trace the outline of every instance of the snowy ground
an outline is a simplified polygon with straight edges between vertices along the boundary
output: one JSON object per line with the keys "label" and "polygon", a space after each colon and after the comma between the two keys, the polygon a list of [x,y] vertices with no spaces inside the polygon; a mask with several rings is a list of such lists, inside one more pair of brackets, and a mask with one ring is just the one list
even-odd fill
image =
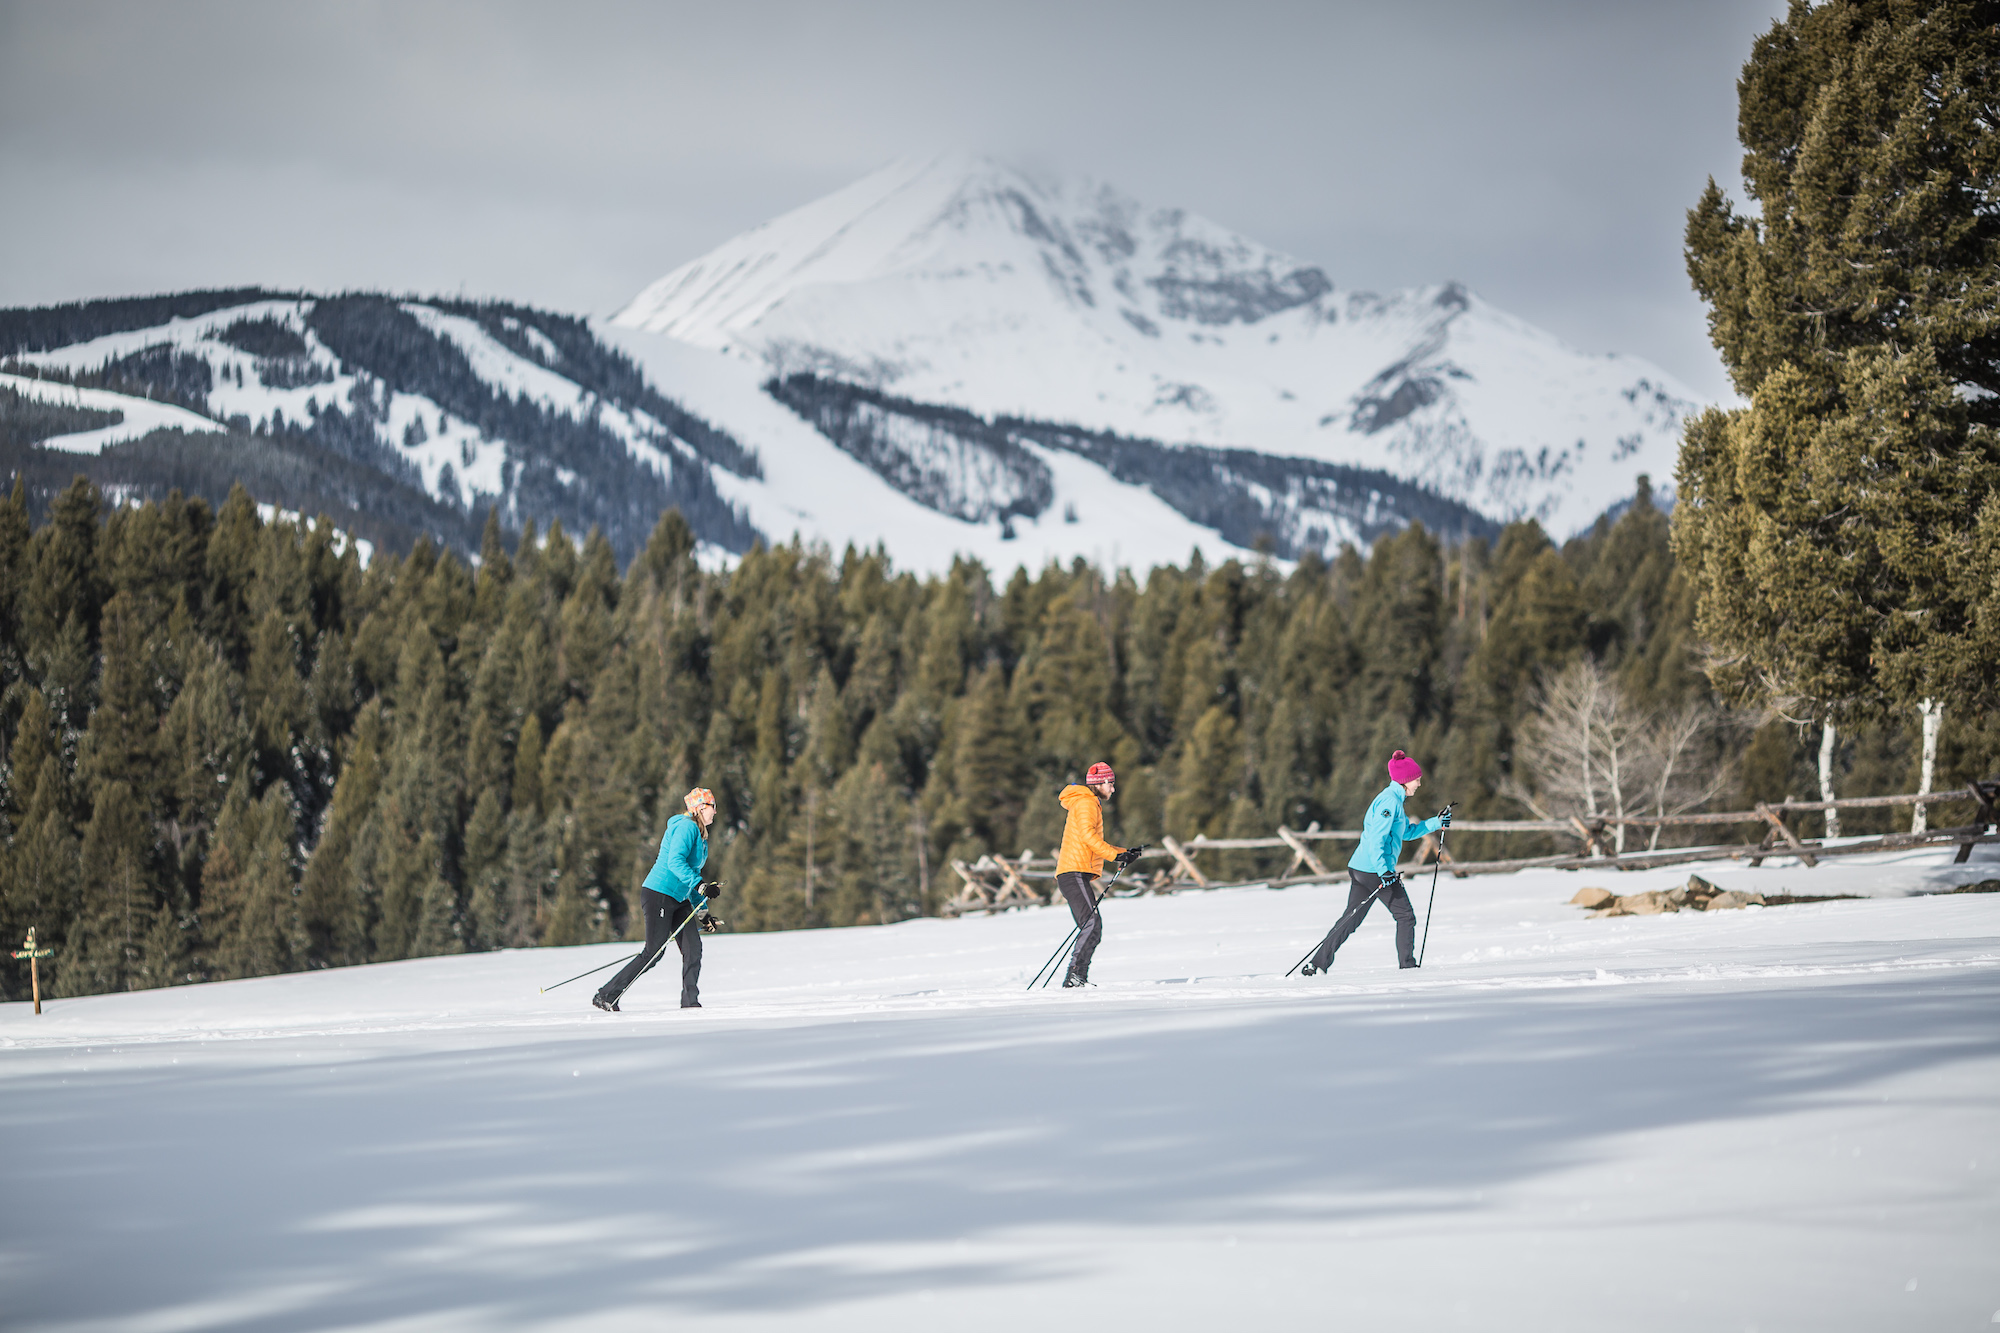
{"label": "snowy ground", "polygon": [[11,1155],[0,1276],[8,1329],[161,1333],[200,1329],[1265,1329],[1970,1329],[2000,1322],[2000,895],[1927,892],[2000,874],[1988,848],[1966,868],[1935,852],[1713,872],[1723,885],[1792,893],[1870,892],[1870,900],[1663,917],[1587,920],[1564,900],[1592,882],[1626,893],[1681,881],[1686,869],[1610,877],[1551,871],[1441,883],[1425,969],[1399,973],[1379,908],[1325,978],[1281,978],[1337,913],[1335,889],[1229,890],[1109,903],[1095,990],[1023,994],[1021,985],[1069,927],[1055,909],[869,929],[710,938],[702,1011],[680,1012],[658,972],[612,1017],[587,1008],[590,981],[544,995],[536,987],[624,952],[615,946],[436,959],[186,989],[0,1008],[0,1114]]}

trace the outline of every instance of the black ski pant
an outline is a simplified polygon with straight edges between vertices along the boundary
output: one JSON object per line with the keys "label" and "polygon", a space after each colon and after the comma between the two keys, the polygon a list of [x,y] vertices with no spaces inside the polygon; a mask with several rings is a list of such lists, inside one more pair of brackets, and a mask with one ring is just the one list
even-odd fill
{"label": "black ski pant", "polygon": [[1380,876],[1350,868],[1350,897],[1347,909],[1313,953],[1311,961],[1315,969],[1324,970],[1330,966],[1335,953],[1359,925],[1377,898],[1385,904],[1396,922],[1396,944],[1400,967],[1415,967],[1415,921],[1413,907],[1400,879],[1385,890]]}
{"label": "black ski pant", "polygon": [[1070,973],[1080,978],[1087,978],[1093,954],[1101,938],[1101,918],[1098,912],[1094,887],[1098,876],[1079,872],[1065,872],[1057,876],[1057,885],[1070,907],[1079,931],[1070,966]]}
{"label": "black ski pant", "polygon": [[675,936],[674,932],[695,910],[692,904],[650,889],[641,889],[640,898],[646,924],[646,946],[600,990],[600,996],[615,1003],[664,948],[669,937],[675,938],[681,952],[681,1007],[698,1006],[698,986],[702,955],[701,934],[697,923],[691,922]]}

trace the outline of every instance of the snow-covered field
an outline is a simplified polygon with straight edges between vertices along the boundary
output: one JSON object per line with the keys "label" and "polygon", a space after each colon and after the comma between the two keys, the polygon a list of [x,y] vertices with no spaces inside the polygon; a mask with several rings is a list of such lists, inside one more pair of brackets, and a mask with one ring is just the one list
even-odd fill
{"label": "snow-covered field", "polygon": [[588,1008],[589,981],[543,995],[540,986],[627,951],[619,945],[435,959],[166,991],[0,1007],[0,1085],[9,1161],[0,1283],[8,1329],[158,1333],[202,1329],[1254,1329],[1791,1330],[1972,1329],[2000,1322],[2000,895],[1932,892],[2000,874],[1985,848],[1964,868],[1939,852],[1702,872],[1725,886],[1798,893],[1867,892],[1869,900],[1593,921],[1565,902],[1579,887],[1668,888],[1686,869],[1609,877],[1553,871],[1440,883],[1425,969],[1399,973],[1379,908],[1324,978],[1281,977],[1337,914],[1337,889],[1237,890],[1111,902],[1093,990],[1023,993],[1022,984],[1069,928],[1061,912],[708,940],[703,1010],[683,1012],[657,972],[611,1017]]}

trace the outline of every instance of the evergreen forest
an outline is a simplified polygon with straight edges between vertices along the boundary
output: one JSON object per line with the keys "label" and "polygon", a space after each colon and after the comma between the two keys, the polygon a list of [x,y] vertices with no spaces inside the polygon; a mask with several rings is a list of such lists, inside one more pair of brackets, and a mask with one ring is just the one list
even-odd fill
{"label": "evergreen forest", "polygon": [[[1414,522],[1361,553],[1126,571],[1075,564],[995,578],[974,562],[919,578],[874,553],[756,545],[729,571],[701,569],[691,527],[670,509],[623,569],[603,533],[506,532],[490,514],[476,563],[421,538],[366,564],[330,523],[262,522],[251,494],[111,503],[86,476],[34,508],[18,475],[0,511],[0,932],[17,941],[33,925],[56,952],[41,975],[54,995],[96,993],[472,950],[606,940],[627,935],[636,888],[688,786],[711,786],[721,803],[711,872],[730,886],[717,908],[735,931],[868,924],[934,912],[958,887],[951,860],[1053,848],[1061,831],[1057,789],[1103,758],[1122,775],[1106,832],[1121,843],[1356,824],[1394,747],[1418,755],[1430,774],[1423,802],[1457,800],[1462,816],[1519,817],[1575,796],[1547,733],[1561,681],[1585,678],[1637,735],[1673,718],[1681,778],[1657,782],[1645,801],[1724,808],[1815,792],[1815,732],[1714,697],[1693,631],[1695,591],[1673,559],[1667,518],[1644,489],[1621,513],[1559,548],[1532,522],[1448,543]],[[1842,795],[1914,790],[1916,715],[1895,709],[1843,730],[1837,764]],[[1995,718],[1963,708],[1946,718],[1939,785],[2000,768]],[[1460,855],[1534,854],[1532,837],[1466,833]],[[1230,853],[1235,874],[1275,870],[1256,853]],[[26,994],[23,963],[0,972],[7,999]],[[1909,811],[1882,810],[1844,830],[1884,829]]]}

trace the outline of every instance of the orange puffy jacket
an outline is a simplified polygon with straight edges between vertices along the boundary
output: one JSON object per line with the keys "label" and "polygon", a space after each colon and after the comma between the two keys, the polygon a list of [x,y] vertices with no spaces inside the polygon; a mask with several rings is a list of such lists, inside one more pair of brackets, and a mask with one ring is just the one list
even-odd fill
{"label": "orange puffy jacket", "polygon": [[1101,801],[1088,786],[1072,783],[1061,791],[1059,799],[1068,812],[1057,864],[1057,873],[1077,872],[1092,875],[1101,875],[1103,861],[1121,854],[1126,849],[1109,844],[1104,840]]}

